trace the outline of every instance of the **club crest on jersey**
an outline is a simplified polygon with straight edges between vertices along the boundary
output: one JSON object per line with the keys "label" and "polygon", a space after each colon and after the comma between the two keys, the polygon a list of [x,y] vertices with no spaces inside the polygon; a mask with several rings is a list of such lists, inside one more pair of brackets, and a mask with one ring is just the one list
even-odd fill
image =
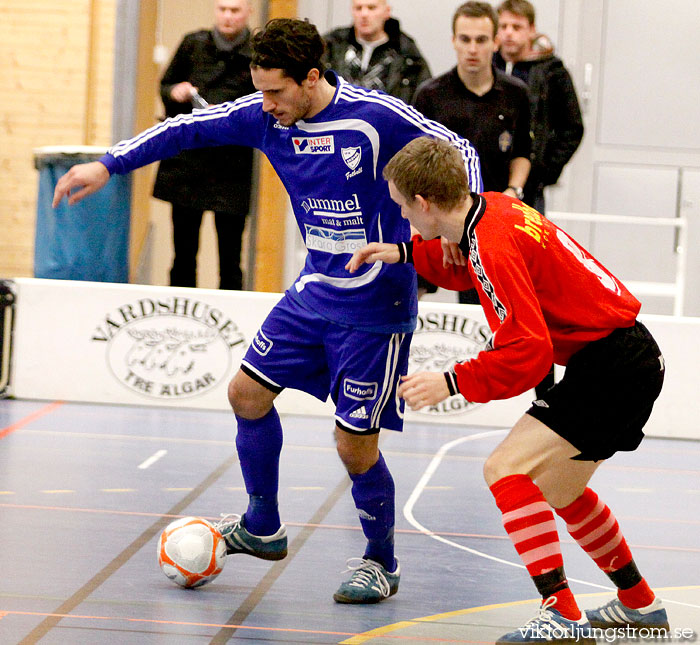
{"label": "club crest on jersey", "polygon": [[378,384],[375,382],[370,383],[366,382],[361,382],[346,378],[343,382],[344,394],[349,398],[360,401],[363,400],[372,400],[376,398],[378,389]]}
{"label": "club crest on jersey", "polygon": [[334,154],[334,135],[326,135],[328,136],[310,137],[293,137],[292,140],[296,154]]}
{"label": "club crest on jersey", "polygon": [[343,160],[350,170],[355,170],[360,162],[361,160],[361,147],[357,146],[358,147],[353,147],[341,148],[341,155]]}
{"label": "club crest on jersey", "polygon": [[341,156],[346,165],[351,171],[346,173],[346,181],[362,172],[362,167],[357,168],[361,160],[362,151],[360,146],[353,147],[341,148]]}

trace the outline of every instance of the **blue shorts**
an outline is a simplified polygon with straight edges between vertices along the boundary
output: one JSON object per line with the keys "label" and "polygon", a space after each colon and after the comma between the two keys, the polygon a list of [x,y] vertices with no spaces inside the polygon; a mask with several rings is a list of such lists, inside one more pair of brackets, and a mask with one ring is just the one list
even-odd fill
{"label": "blue shorts", "polygon": [[385,334],[358,330],[331,322],[306,309],[286,294],[269,314],[256,334],[242,362],[241,370],[271,391],[279,393],[286,387],[306,392],[323,401],[330,395],[336,406],[335,420],[338,426],[352,434],[373,434],[384,428],[401,432],[403,425],[404,401],[397,396],[399,377],[407,373],[409,349],[412,333]]}

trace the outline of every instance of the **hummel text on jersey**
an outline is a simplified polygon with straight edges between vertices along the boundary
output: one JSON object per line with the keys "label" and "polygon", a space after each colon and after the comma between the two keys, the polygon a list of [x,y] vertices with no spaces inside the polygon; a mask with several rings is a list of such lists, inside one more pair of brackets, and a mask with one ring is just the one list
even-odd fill
{"label": "hummel text on jersey", "polygon": [[352,198],[343,200],[323,198],[308,197],[302,200],[301,204],[307,214],[312,209],[316,215],[330,215],[342,216],[342,214],[350,214],[354,215],[361,214],[361,208],[357,193],[353,193]]}

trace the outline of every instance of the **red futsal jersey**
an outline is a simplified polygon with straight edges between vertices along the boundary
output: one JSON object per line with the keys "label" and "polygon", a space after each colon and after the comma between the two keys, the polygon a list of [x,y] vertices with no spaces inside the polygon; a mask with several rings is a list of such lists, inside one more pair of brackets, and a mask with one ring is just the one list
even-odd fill
{"label": "red futsal jersey", "polygon": [[641,307],[640,302],[600,263],[568,235],[532,208],[501,193],[488,192],[481,195],[472,194],[474,202],[465,220],[465,228],[460,247],[468,262],[466,266],[451,265],[443,269],[441,245],[439,239],[426,241],[419,236],[413,238],[413,261],[417,272],[432,283],[451,290],[464,290],[475,287],[493,335],[488,348],[476,357],[454,367],[458,389],[468,401],[479,402],[508,398],[521,394],[539,383],[553,363],[566,365],[570,357],[588,343],[606,336],[614,330],[632,326]]}

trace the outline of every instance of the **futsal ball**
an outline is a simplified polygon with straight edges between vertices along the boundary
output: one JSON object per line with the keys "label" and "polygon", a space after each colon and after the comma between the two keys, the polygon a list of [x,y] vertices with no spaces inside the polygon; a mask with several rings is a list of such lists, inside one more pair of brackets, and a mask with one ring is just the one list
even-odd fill
{"label": "futsal ball", "polygon": [[187,588],[199,587],[211,581],[221,573],[226,560],[226,543],[218,529],[205,519],[194,517],[186,517],[174,521],[162,531],[158,544],[158,562],[164,574],[180,586]]}

